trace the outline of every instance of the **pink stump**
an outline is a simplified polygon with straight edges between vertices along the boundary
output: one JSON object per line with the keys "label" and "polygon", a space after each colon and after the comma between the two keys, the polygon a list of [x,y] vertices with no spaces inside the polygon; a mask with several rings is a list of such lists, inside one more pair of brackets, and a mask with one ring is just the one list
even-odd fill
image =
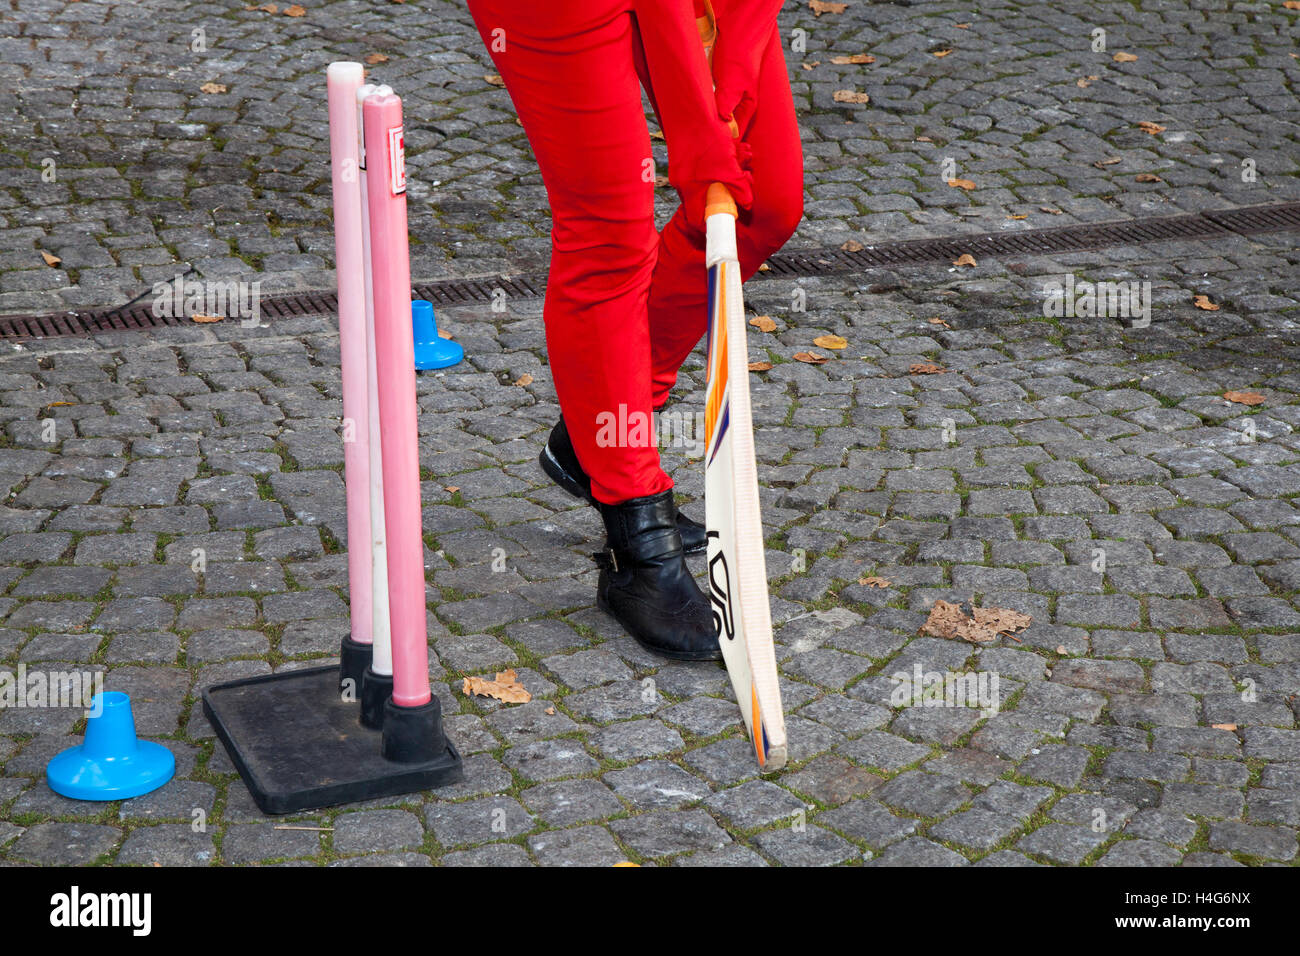
{"label": "pink stump", "polygon": [[418,454],[418,440],[405,183],[404,139],[401,100],[395,95],[378,93],[365,98],[362,109],[367,156],[366,167],[374,313],[376,369],[379,385],[379,415],[383,431],[382,458],[393,668],[393,703],[400,707],[419,707],[430,702],[423,549]]}
{"label": "pink stump", "polygon": [[361,193],[358,154],[358,124],[356,94],[363,81],[363,67],[357,62],[335,62],[327,68],[327,80],[343,401],[344,462],[347,512],[349,587],[351,610],[351,638],[356,644],[373,644],[373,606],[372,599],[369,422],[367,391],[367,340]]}

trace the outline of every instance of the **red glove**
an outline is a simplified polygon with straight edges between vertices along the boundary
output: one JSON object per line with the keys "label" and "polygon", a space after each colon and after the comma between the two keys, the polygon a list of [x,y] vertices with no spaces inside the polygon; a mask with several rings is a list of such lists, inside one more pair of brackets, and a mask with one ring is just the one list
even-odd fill
{"label": "red glove", "polygon": [[783,0],[712,0],[717,27],[717,37],[713,51],[712,68],[718,114],[724,120],[734,119],[743,137],[756,104],[754,96],[761,60],[773,33],[777,28],[777,19]]}

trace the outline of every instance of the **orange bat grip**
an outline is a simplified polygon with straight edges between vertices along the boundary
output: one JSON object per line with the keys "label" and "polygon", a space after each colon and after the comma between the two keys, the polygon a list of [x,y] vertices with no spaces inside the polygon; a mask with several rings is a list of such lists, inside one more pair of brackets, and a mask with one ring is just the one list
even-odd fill
{"label": "orange bat grip", "polygon": [[715,214],[725,213],[737,218],[737,208],[728,188],[723,183],[713,183],[707,188],[705,214],[706,218]]}

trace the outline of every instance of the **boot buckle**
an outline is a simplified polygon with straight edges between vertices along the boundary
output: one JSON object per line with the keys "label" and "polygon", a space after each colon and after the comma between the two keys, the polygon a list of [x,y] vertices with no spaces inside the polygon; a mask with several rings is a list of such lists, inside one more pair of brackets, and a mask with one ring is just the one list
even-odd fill
{"label": "boot buckle", "polygon": [[592,557],[601,568],[616,573],[620,570],[619,569],[616,553],[612,547],[606,547],[600,551],[593,553]]}

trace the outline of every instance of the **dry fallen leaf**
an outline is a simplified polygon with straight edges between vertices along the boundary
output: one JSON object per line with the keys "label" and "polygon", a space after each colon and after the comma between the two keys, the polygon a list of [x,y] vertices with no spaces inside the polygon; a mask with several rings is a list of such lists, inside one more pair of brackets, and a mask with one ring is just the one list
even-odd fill
{"label": "dry fallen leaf", "polygon": [[1091,85],[1091,81],[1086,78],[1079,78],[1076,82],[1076,86],[1080,88],[1086,88]]}
{"label": "dry fallen leaf", "polygon": [[1062,215],[1063,211],[1059,209],[1045,206],[1041,206],[1040,211],[1050,214],[1055,215]]}
{"label": "dry fallen leaf", "polygon": [[748,370],[752,372],[767,371],[773,369],[773,365],[771,362],[763,361],[750,363],[748,365]]}
{"label": "dry fallen leaf", "polygon": [[892,583],[881,577],[875,576],[869,576],[858,579],[858,584],[873,588],[889,588]]}
{"label": "dry fallen leaf", "polygon": [[1024,220],[1028,218],[1028,214],[1011,214],[1006,217],[1007,219],[1012,220]]}
{"label": "dry fallen leaf", "polygon": [[936,599],[929,615],[921,630],[921,634],[948,639],[961,639],[976,643],[987,643],[995,640],[998,635],[996,630],[988,626],[980,624],[966,615],[958,604]]}
{"label": "dry fallen leaf", "polygon": [[661,141],[665,140],[665,136],[662,130],[655,130],[650,133],[650,138],[653,140],[657,140]]}
{"label": "dry fallen leaf", "polygon": [[986,608],[972,607],[972,614],[976,622],[987,626],[1016,640],[1014,632],[1023,630],[1033,623],[1031,615],[1009,609],[993,607]]}
{"label": "dry fallen leaf", "polygon": [[1284,0],[1283,6],[1285,9],[1296,10],[1300,10],[1300,0]]}
{"label": "dry fallen leaf", "polygon": [[958,23],[954,24],[955,27],[961,29],[969,29],[972,23],[966,22],[964,23]]}
{"label": "dry fallen leaf", "polygon": [[61,258],[50,253],[44,250],[40,250],[40,253],[46,265],[50,267],[55,267],[61,264]]}
{"label": "dry fallen leaf", "polygon": [[1106,159],[1094,162],[1094,166],[1098,168],[1102,168],[1122,162],[1122,157],[1111,157]]}
{"label": "dry fallen leaf", "polygon": [[976,184],[971,180],[959,178],[955,178],[947,180],[947,185],[951,187],[963,189],[969,191],[976,188]]}
{"label": "dry fallen leaf", "polygon": [[306,15],[306,9],[302,6],[298,4],[293,4],[284,10],[284,15],[291,17],[302,17]]}
{"label": "dry fallen leaf", "polygon": [[1255,392],[1237,391],[1229,391],[1224,393],[1223,398],[1230,402],[1253,406],[1263,404],[1266,400],[1265,396]]}
{"label": "dry fallen leaf", "polygon": [[[1238,730],[1238,725],[1234,723],[1217,723],[1211,725],[1213,729],[1217,729],[1231,732]],[[1296,7],[1300,8],[1300,2],[1298,2]]]}
{"label": "dry fallen leaf", "polygon": [[1151,135],[1157,135],[1166,130],[1166,127],[1150,121],[1141,121],[1136,125],[1141,129]]}
{"label": "dry fallen leaf", "polygon": [[1114,62],[1134,62],[1139,59],[1136,55],[1121,51],[1114,54],[1112,58]]}
{"label": "dry fallen leaf", "polygon": [[549,716],[553,716],[556,712],[553,706],[545,709],[544,713]]}
{"label": "dry fallen leaf", "polygon": [[452,339],[453,337],[452,333],[448,329],[439,328],[438,331],[438,336],[443,339]]}
{"label": "dry fallen leaf", "polygon": [[848,344],[847,340],[840,336],[832,334],[817,336],[814,340],[814,344],[822,348],[833,350],[841,350],[847,348]]}
{"label": "dry fallen leaf", "polygon": [[1193,301],[1194,305],[1199,309],[1207,311],[1218,311],[1221,307],[1210,300],[1209,297],[1203,294],[1194,295]]}
{"label": "dry fallen leaf", "polygon": [[960,267],[961,266],[970,266],[974,267],[978,264],[972,255],[968,254],[963,254],[956,259],[952,261],[952,265]]}
{"label": "dry fallen leaf", "polygon": [[946,329],[951,329],[950,324],[945,320],[939,317],[932,317],[927,320],[929,324],[941,326]]}
{"label": "dry fallen leaf", "polygon": [[495,681],[480,677],[466,677],[463,682],[462,691],[467,696],[488,696],[507,703],[526,703],[532,699],[530,694],[518,681],[516,672],[512,669],[496,673]]}
{"label": "dry fallen leaf", "polygon": [[954,51],[950,48],[946,48],[941,50],[932,52],[936,58],[941,58],[946,56],[952,53]]}
{"label": "dry fallen leaf", "polygon": [[840,55],[831,57],[830,63],[838,65],[857,64],[869,64],[875,62],[875,56],[867,54],[855,54],[851,55]]}
{"label": "dry fallen leaf", "polygon": [[223,321],[225,316],[209,314],[196,313],[190,316],[192,322],[201,323],[213,323]]}
{"label": "dry fallen leaf", "polygon": [[275,14],[279,12],[277,4],[268,3],[257,7],[257,10],[271,14]]}
{"label": "dry fallen leaf", "polygon": [[824,0],[810,0],[809,7],[818,19],[824,13],[839,14],[844,12],[847,8],[848,3],[827,2]]}
{"label": "dry fallen leaf", "polygon": [[532,384],[534,380],[530,373],[525,373],[512,384],[519,386],[526,386]]}
{"label": "dry fallen leaf", "polygon": [[748,324],[758,329],[759,331],[767,333],[773,332],[777,327],[775,321],[768,316],[762,315],[750,319]]}
{"label": "dry fallen leaf", "polygon": [[933,139],[928,136],[918,136],[915,141],[918,142],[932,143]]}
{"label": "dry fallen leaf", "polygon": [[763,272],[767,272],[771,271],[771,266],[767,262],[763,262],[765,263],[760,264],[758,271]]}
{"label": "dry fallen leaf", "polygon": [[939,374],[947,372],[947,369],[939,365],[932,363],[912,363],[909,367],[909,374]]}
{"label": "dry fallen leaf", "polygon": [[1135,180],[1140,183],[1150,183],[1163,182],[1163,180],[1157,175],[1149,173],[1141,173],[1136,176]]}
{"label": "dry fallen leaf", "polygon": [[503,78],[498,74],[484,74],[484,79],[489,85],[497,87],[504,87],[505,85]]}
{"label": "dry fallen leaf", "polygon": [[838,103],[843,103],[864,104],[869,103],[870,99],[868,93],[844,89],[842,90],[836,90],[833,95],[833,100]]}
{"label": "dry fallen leaf", "polygon": [[859,252],[865,250],[865,245],[855,240],[851,239],[844,242],[839,248],[844,251],[851,252]]}
{"label": "dry fallen leaf", "polygon": [[227,86],[213,82],[209,82],[204,84],[200,87],[200,91],[206,94],[218,94],[227,92]]}
{"label": "dry fallen leaf", "polygon": [[810,71],[815,68],[811,63],[805,62],[801,62],[801,68],[805,71]]}
{"label": "dry fallen leaf", "polygon": [[380,53],[372,53],[365,58],[365,63],[372,65],[388,61],[389,58],[385,55]]}
{"label": "dry fallen leaf", "polygon": [[828,357],[816,353],[806,352],[800,352],[793,355],[794,359],[803,363],[820,365],[824,364],[828,361]]}
{"label": "dry fallen leaf", "polygon": [[1056,653],[1063,655],[1068,655],[1068,649],[1063,645],[1058,645],[1056,649]]}
{"label": "dry fallen leaf", "polygon": [[448,493],[453,494],[457,493],[460,490],[458,486],[446,486],[445,489]]}

